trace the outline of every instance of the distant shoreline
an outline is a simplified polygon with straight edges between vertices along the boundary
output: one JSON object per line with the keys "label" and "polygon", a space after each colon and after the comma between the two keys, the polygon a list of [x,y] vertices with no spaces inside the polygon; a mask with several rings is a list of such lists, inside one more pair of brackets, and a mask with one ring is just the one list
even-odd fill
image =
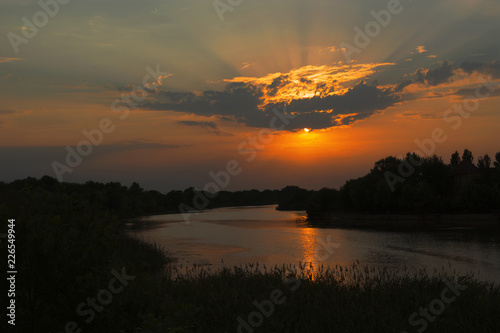
{"label": "distant shoreline", "polygon": [[[467,229],[500,229],[500,212],[495,211],[491,213],[475,214],[467,214],[463,213],[451,214],[439,214],[435,213],[421,214],[406,214],[402,213],[394,214],[346,213],[335,213],[331,212],[307,214],[309,223],[313,226],[353,229],[403,229],[410,230],[462,228]],[[129,228],[134,228],[151,227],[168,222],[160,221],[147,220],[147,217],[159,215],[181,214],[179,212],[171,211],[163,213],[155,214],[121,220],[127,223]],[[246,207],[250,208],[270,206],[276,206],[267,204],[264,205],[216,207],[203,210],[208,211],[215,209],[228,208],[242,208]],[[280,211],[292,211],[290,210],[276,209]],[[301,210],[292,210],[295,211],[303,211]]]}
{"label": "distant shoreline", "polygon": [[498,213],[480,214],[372,214],[350,213],[318,213],[314,214],[308,214],[308,218],[312,226],[316,224],[325,226],[343,228],[355,228],[372,229],[387,228],[396,229],[400,228],[405,229],[435,229],[458,228],[485,229],[500,228],[500,216]]}

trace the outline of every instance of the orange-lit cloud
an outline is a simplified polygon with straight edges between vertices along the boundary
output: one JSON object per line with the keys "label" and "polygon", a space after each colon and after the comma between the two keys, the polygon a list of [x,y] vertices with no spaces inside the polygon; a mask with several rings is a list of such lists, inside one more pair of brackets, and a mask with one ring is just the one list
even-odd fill
{"label": "orange-lit cloud", "polygon": [[272,103],[288,103],[293,100],[306,98],[321,97],[344,94],[353,83],[368,77],[373,74],[382,67],[394,65],[393,63],[371,63],[369,64],[343,64],[316,66],[306,66],[292,70],[287,73],[271,73],[262,77],[236,77],[232,79],[223,80],[226,82],[235,83],[247,83],[261,88],[264,94],[262,106]]}
{"label": "orange-lit cloud", "polygon": [[423,53],[427,52],[426,48],[424,47],[426,46],[421,45],[417,47],[416,50],[418,53]]}
{"label": "orange-lit cloud", "polygon": [[293,131],[305,128],[318,129],[349,125],[366,118],[398,102],[399,97],[394,94],[391,87],[381,88],[364,82],[373,74],[385,67],[395,65],[391,63],[347,64],[340,63],[333,65],[313,66],[311,65],[292,70],[286,73],[271,73],[261,77],[238,77],[222,80],[227,84],[223,91],[208,90],[199,92],[181,93],[169,91],[157,91],[154,97],[142,105],[142,109],[174,111],[209,117],[213,116],[233,119],[249,127],[269,127],[278,109],[287,114],[293,114],[295,120],[286,126],[286,130]]}
{"label": "orange-lit cloud", "polygon": [[4,57],[0,57],[0,63],[5,63],[9,62],[18,61],[22,59],[20,58],[14,58]]}

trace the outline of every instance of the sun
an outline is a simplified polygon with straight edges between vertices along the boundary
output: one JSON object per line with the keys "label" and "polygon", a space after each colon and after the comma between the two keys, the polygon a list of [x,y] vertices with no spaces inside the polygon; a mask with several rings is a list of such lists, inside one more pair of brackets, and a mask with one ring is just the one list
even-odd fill
{"label": "sun", "polygon": [[307,134],[308,133],[312,130],[309,128],[304,128],[304,130]]}

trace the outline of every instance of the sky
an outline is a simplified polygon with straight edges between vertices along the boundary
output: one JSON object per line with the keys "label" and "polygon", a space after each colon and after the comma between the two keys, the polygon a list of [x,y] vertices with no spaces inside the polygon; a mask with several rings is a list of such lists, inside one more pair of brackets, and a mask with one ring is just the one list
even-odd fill
{"label": "sky", "polygon": [[278,189],[291,184],[305,188],[340,187],[346,180],[366,174],[380,158],[418,152],[425,156],[436,154],[448,161],[453,152],[469,148],[476,157],[500,151],[500,3],[496,0],[353,0],[349,1],[287,0],[47,0],[0,0],[0,181],[47,175],[69,182],[99,181],[138,182],[145,188],[165,192],[192,186],[201,189],[216,179],[220,190]]}

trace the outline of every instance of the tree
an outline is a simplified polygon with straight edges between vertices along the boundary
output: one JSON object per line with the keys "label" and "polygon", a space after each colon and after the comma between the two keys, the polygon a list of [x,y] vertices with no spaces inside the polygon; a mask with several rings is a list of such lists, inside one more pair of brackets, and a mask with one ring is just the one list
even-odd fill
{"label": "tree", "polygon": [[491,159],[487,153],[484,157],[479,157],[478,162],[478,167],[484,169],[489,169],[491,165]]}
{"label": "tree", "polygon": [[495,160],[494,165],[496,168],[500,169],[500,152],[497,152],[495,156]]}
{"label": "tree", "polygon": [[458,151],[456,151],[456,152],[452,154],[450,162],[450,165],[453,167],[457,167],[460,162],[460,155]]}
{"label": "tree", "polygon": [[467,149],[465,149],[463,154],[462,157],[462,161],[464,162],[468,162],[473,163],[474,159],[474,157],[471,151]]}
{"label": "tree", "polygon": [[133,182],[131,186],[130,186],[128,190],[134,195],[136,196],[142,193],[143,191],[143,190],[140,185],[136,182]]}
{"label": "tree", "polygon": [[371,171],[371,173],[383,173],[389,171],[397,174],[398,173],[398,169],[402,161],[397,158],[392,156],[387,157],[376,162],[375,161],[374,167]]}

